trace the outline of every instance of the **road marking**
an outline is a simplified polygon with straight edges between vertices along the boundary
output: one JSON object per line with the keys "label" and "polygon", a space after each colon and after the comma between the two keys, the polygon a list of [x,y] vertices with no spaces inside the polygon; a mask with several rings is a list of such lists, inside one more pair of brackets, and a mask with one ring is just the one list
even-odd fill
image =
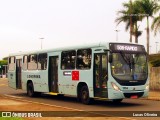
{"label": "road marking", "polygon": [[4,84],[0,84],[0,86],[9,86],[5,84]]}
{"label": "road marking", "polygon": [[6,78],[0,78],[0,80],[4,80],[3,81],[5,80],[9,80]]}
{"label": "road marking", "polygon": [[70,110],[79,111],[83,111],[85,110],[81,110],[67,107],[60,106],[56,105],[52,105],[44,103],[39,102],[35,102],[28,100],[27,100],[20,99],[24,97],[19,97],[11,95],[4,94],[6,95],[3,96],[14,98],[12,99],[17,99],[17,98],[24,102],[26,102],[38,104],[49,106],[53,107],[62,108]]}
{"label": "road marking", "polygon": [[[78,109],[67,107],[60,106],[56,105],[52,105],[44,103],[31,101],[29,100],[28,100],[21,99],[25,97],[19,97],[11,95],[5,94],[3,95],[6,97],[10,97],[12,99],[17,100],[17,99],[24,102],[27,102],[35,104],[46,105],[47,106],[60,108],[70,110],[76,111],[80,111],[93,114],[101,115],[105,117],[115,117],[117,116],[110,115],[99,113],[93,112],[95,111],[92,112]],[[120,118],[128,120],[134,120],[136,119],[124,117],[118,117],[116,118]]]}
{"label": "road marking", "polygon": [[25,97],[12,96],[14,95],[3,94],[6,95],[4,96],[15,98],[20,98],[20,99]]}

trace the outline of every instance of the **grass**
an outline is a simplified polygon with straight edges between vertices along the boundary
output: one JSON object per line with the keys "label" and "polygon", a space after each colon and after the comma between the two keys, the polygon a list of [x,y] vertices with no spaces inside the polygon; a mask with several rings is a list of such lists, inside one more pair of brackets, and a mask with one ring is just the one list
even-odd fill
{"label": "grass", "polygon": [[10,117],[0,117],[0,120],[25,120],[22,118]]}
{"label": "grass", "polygon": [[158,67],[160,66],[160,54],[152,54],[148,56],[149,60],[149,63],[151,66]]}
{"label": "grass", "polygon": [[160,60],[160,54],[152,54],[150,55],[149,56],[149,60],[150,62],[156,60]]}

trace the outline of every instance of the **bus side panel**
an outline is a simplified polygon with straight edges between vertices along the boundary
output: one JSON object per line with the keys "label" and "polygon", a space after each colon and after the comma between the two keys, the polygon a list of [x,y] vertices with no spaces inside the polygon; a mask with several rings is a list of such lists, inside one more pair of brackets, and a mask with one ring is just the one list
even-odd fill
{"label": "bus side panel", "polygon": [[22,90],[27,90],[27,76],[26,73],[27,75],[26,71],[22,70]]}
{"label": "bus side panel", "polygon": [[40,76],[40,78],[36,78],[33,80],[35,80],[33,84],[34,84],[35,91],[42,92],[49,92],[48,81],[48,74],[47,70],[42,70],[44,71],[39,71],[35,73],[36,75]]}
{"label": "bus side panel", "polygon": [[27,83],[29,80],[32,81],[34,87],[34,91],[41,92],[49,92],[48,85],[48,77],[47,70],[41,71],[36,70],[32,71],[28,72],[30,71],[23,71],[22,76],[22,88],[23,90],[27,90]]}
{"label": "bus side panel", "polygon": [[90,97],[94,97],[93,86],[93,70],[91,69],[87,70],[80,70],[79,77],[80,75],[79,79],[79,83],[80,82],[86,83],[89,91],[89,95]]}
{"label": "bus side panel", "polygon": [[61,67],[60,69],[60,63],[59,61],[58,74],[58,92],[62,94],[65,94],[65,90],[64,89],[65,86],[64,81],[67,80],[62,77],[63,75],[63,73],[61,69],[60,71]]}
{"label": "bus side panel", "polygon": [[16,70],[12,71],[8,71],[8,83],[9,87],[10,87],[14,89],[16,89]]}
{"label": "bus side panel", "polygon": [[59,79],[59,83],[58,81],[59,88],[59,92],[63,94],[74,95],[76,95],[76,89],[77,81],[74,81],[73,83],[72,79],[72,75],[71,77],[72,71],[73,70],[59,70],[59,77],[58,75]]}
{"label": "bus side panel", "polygon": [[[87,84],[89,90],[90,96],[91,97],[93,97],[93,81],[92,81],[93,79],[92,74],[93,74],[92,70],[60,70],[59,79],[60,77],[59,85],[60,85],[59,87],[60,93],[72,95],[77,96],[77,87],[79,82],[82,82]],[[73,74],[78,74],[78,77],[76,78],[72,77],[75,75]],[[63,90],[62,88],[63,85]]]}

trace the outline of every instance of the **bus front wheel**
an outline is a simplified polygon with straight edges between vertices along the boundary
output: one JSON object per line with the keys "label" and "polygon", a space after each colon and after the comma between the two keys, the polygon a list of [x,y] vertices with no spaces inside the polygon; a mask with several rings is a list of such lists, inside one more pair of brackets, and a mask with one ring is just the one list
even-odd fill
{"label": "bus front wheel", "polygon": [[31,82],[30,81],[27,85],[27,94],[29,97],[33,97],[35,95],[33,83]]}
{"label": "bus front wheel", "polygon": [[86,86],[82,86],[80,93],[80,99],[83,104],[90,104],[91,102],[91,98],[89,96],[89,91],[87,86],[85,85]]}

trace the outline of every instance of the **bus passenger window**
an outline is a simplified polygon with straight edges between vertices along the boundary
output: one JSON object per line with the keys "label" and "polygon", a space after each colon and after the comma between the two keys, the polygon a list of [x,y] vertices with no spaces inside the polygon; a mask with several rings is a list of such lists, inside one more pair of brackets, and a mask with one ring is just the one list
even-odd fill
{"label": "bus passenger window", "polygon": [[39,54],[38,57],[38,70],[46,70],[47,68],[47,54],[45,53],[43,54]]}
{"label": "bus passenger window", "polygon": [[24,55],[26,56],[23,56],[23,67],[22,65],[23,70],[27,70],[27,62],[28,56]]}
{"label": "bus passenger window", "polygon": [[28,64],[28,69],[31,70],[36,70],[37,68],[37,55],[29,55]]}
{"label": "bus passenger window", "polygon": [[91,49],[81,49],[83,50],[78,50],[77,53],[77,69],[90,69],[91,67]]}
{"label": "bus passenger window", "polygon": [[61,69],[64,69],[62,70],[67,69],[75,69],[75,65],[76,51],[74,50],[72,51],[63,51],[61,55]]}
{"label": "bus passenger window", "polygon": [[10,57],[9,60],[9,69],[10,71],[14,71],[15,69],[15,57]]}

